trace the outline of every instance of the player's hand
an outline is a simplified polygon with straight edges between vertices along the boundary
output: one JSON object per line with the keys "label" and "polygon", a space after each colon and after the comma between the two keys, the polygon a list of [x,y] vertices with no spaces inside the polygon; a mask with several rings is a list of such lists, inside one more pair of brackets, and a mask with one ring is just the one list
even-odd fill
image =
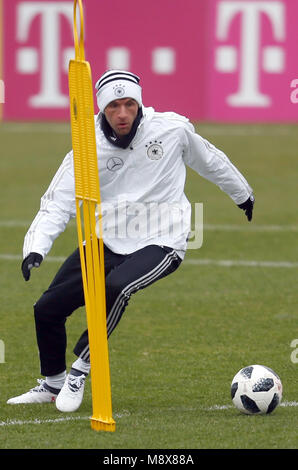
{"label": "player's hand", "polygon": [[27,281],[30,279],[31,269],[34,267],[39,267],[42,261],[43,261],[43,256],[38,253],[32,252],[23,260],[21,268],[24,279]]}
{"label": "player's hand", "polygon": [[239,208],[245,211],[245,215],[247,216],[248,221],[250,221],[252,220],[252,216],[254,204],[255,200],[253,195],[252,195],[243,203],[238,205]]}

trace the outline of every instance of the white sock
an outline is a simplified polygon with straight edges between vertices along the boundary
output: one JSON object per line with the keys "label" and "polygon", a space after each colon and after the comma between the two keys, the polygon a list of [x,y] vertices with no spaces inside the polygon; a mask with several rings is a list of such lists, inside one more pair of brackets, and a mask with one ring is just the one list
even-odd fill
{"label": "white sock", "polygon": [[79,357],[78,358],[72,365],[72,368],[77,370],[85,374],[86,375],[88,375],[90,371],[90,362],[85,361]]}
{"label": "white sock", "polygon": [[55,389],[61,389],[65,381],[66,377],[66,371],[63,371],[62,373],[51,376],[48,376],[44,379],[46,380],[46,384]]}

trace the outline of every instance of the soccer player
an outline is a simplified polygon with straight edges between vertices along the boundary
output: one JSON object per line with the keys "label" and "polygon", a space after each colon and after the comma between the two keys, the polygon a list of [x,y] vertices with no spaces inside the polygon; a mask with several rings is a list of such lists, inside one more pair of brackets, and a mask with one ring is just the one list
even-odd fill
{"label": "soccer player", "polygon": [[[197,134],[188,119],[173,112],[160,113],[142,104],[142,89],[137,75],[127,71],[111,70],[103,74],[96,84],[99,113],[95,118],[96,136],[103,219],[103,232],[106,287],[107,331],[108,338],[119,323],[132,294],[174,272],[182,262],[187,248],[187,241],[190,230],[191,206],[184,193],[187,165],[203,177],[217,185],[244,211],[248,220],[252,219],[254,199],[252,190],[246,180],[224,153]],[[40,358],[41,372],[45,379],[38,379],[39,384],[28,392],[8,400],[9,404],[55,402],[59,411],[68,412],[77,410],[82,402],[86,377],[90,370],[88,331],[83,332],[74,349],[76,357],[68,373],[65,359],[66,347],[66,335],[65,324],[68,316],[84,304],[84,297],[79,250],[77,249],[62,265],[49,287],[34,305],[36,332]],[[47,190],[41,199],[41,206],[25,237],[23,252],[22,273],[27,282],[30,277],[31,268],[39,266],[50,250],[54,241],[64,230],[70,219],[76,216],[73,154],[71,150],[66,156]],[[134,223],[137,214],[140,227]]]}

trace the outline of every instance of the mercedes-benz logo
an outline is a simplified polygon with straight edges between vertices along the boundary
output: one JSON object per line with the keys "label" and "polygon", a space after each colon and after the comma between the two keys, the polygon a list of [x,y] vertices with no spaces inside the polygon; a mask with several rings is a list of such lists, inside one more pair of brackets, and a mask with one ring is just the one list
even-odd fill
{"label": "mercedes-benz logo", "polygon": [[107,162],[107,169],[111,171],[116,171],[122,168],[124,164],[123,160],[121,158],[115,157],[111,157]]}

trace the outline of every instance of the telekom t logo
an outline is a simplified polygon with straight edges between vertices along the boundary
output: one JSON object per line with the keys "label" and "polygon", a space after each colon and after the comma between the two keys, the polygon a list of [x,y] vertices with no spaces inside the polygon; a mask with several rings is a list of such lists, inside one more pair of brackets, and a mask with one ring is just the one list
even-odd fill
{"label": "telekom t logo", "polygon": [[235,46],[226,45],[218,46],[216,52],[216,68],[219,72],[228,73],[239,71],[239,87],[236,93],[228,96],[227,101],[230,106],[239,107],[265,107],[271,105],[271,97],[260,92],[260,75],[263,71],[269,73],[282,73],[285,66],[285,53],[284,48],[278,45],[266,46],[261,51],[262,25],[262,16],[265,15],[269,21],[272,29],[271,41],[285,41],[285,4],[281,1],[269,1],[247,0],[231,1],[221,1],[218,5],[216,36],[218,41],[228,41],[230,29],[235,16],[241,14],[241,35],[239,52]]}
{"label": "telekom t logo", "polygon": [[60,80],[61,71],[62,67],[61,52],[64,57],[65,69],[68,65],[69,59],[74,56],[73,48],[67,48],[63,51],[60,50],[60,41],[61,37],[60,26],[60,16],[63,15],[70,22],[70,28],[72,28],[73,18],[73,2],[54,2],[46,1],[34,2],[26,1],[19,4],[17,12],[17,40],[22,43],[26,43],[28,39],[33,20],[40,15],[41,26],[40,43],[39,48],[25,47],[20,47],[17,52],[17,70],[21,73],[36,73],[40,68],[41,74],[40,89],[38,94],[30,97],[29,102],[32,107],[40,108],[47,107],[66,107],[68,103],[68,96],[61,93]]}

